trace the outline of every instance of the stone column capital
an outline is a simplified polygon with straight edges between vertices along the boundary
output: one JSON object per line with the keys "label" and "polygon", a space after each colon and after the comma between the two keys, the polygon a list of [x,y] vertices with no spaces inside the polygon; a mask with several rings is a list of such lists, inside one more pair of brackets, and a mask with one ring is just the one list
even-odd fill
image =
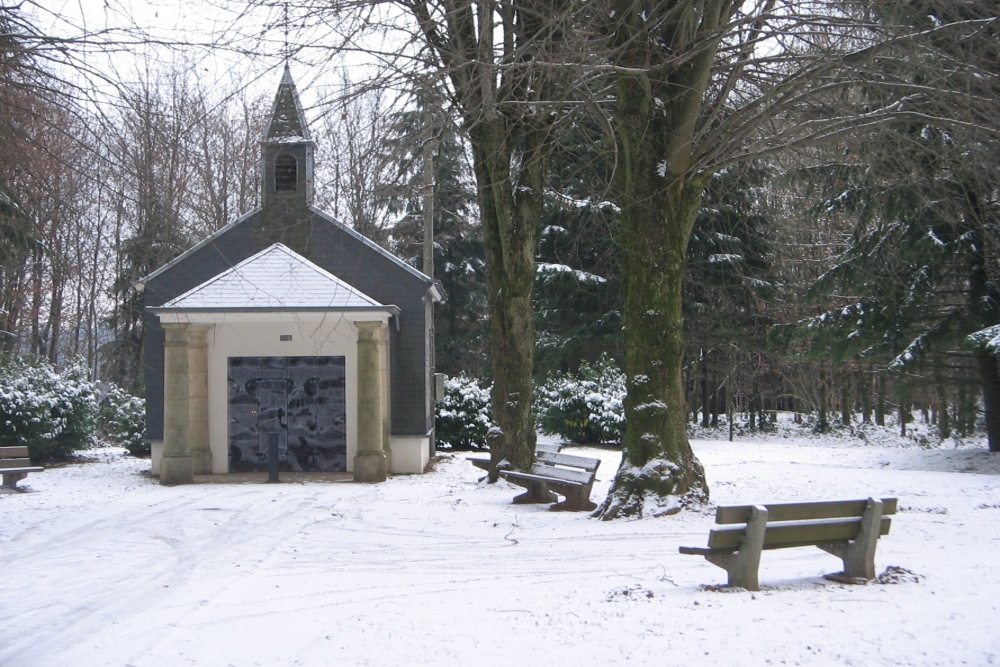
{"label": "stone column capital", "polygon": [[164,344],[168,346],[186,346],[188,342],[190,324],[185,322],[165,322],[160,324],[165,334]]}
{"label": "stone column capital", "polygon": [[387,328],[386,323],[381,321],[357,321],[355,325],[358,331],[358,343],[368,342],[379,343],[384,342]]}

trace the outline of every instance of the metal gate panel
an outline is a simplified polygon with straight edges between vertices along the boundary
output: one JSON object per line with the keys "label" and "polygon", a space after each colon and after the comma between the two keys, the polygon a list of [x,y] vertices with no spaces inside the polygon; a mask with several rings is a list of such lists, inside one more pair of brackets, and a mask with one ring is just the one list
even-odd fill
{"label": "metal gate panel", "polygon": [[234,357],[229,359],[230,471],[266,470],[268,462],[268,444],[273,439],[277,440],[279,469],[298,471],[346,471],[346,382],[345,361],[342,357]]}

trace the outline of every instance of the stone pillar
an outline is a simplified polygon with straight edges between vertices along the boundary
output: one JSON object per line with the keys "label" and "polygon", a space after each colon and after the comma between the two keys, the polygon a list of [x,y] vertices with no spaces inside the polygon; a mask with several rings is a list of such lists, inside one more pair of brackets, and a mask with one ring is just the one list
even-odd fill
{"label": "stone pillar", "polygon": [[358,322],[358,354],[357,383],[358,405],[358,450],[354,460],[354,481],[378,483],[386,480],[388,468],[386,453],[388,421],[388,383],[387,326],[382,322]]}
{"label": "stone pillar", "polygon": [[188,332],[188,386],[191,457],[194,474],[212,474],[212,460],[209,442],[208,370],[208,353],[207,336],[212,327],[208,325],[190,325]]}
{"label": "stone pillar", "polygon": [[190,447],[189,382],[188,371],[189,365],[188,335],[189,325],[185,323],[163,323],[165,336],[164,349],[164,432],[163,455],[160,465],[160,483],[164,485],[186,484],[193,482],[193,471]]}

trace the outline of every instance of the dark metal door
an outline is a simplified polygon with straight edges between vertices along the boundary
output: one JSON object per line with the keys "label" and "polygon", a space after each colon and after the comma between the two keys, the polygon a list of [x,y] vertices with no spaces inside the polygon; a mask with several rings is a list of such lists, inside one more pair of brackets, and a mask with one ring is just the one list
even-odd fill
{"label": "dark metal door", "polygon": [[272,440],[277,440],[279,469],[297,471],[346,471],[346,378],[344,357],[233,357],[229,359],[229,407],[230,471],[267,470],[268,446]]}

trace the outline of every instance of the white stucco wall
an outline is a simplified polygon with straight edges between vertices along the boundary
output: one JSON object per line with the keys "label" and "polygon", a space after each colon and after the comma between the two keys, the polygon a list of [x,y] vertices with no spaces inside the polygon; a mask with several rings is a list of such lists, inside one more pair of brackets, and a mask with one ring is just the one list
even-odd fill
{"label": "white stucco wall", "polygon": [[[358,446],[357,433],[357,329],[354,323],[360,321],[381,321],[393,327],[389,313],[377,311],[339,313],[304,312],[228,313],[161,313],[161,321],[212,325],[207,337],[209,425],[209,446],[211,451],[213,473],[228,473],[228,420],[228,361],[229,357],[264,356],[341,356],[345,357],[347,432],[347,468],[351,472]],[[390,436],[389,444],[391,449],[389,473],[423,473],[429,460],[430,436]],[[153,441],[152,446],[152,470],[158,473],[163,441]],[[292,340],[281,339],[290,335]]]}
{"label": "white stucco wall", "polygon": [[[347,467],[351,471],[357,448],[357,333],[354,321],[390,320],[388,313],[376,312],[348,313],[327,313],[309,312],[295,313],[270,312],[266,313],[163,313],[160,320],[166,322],[185,322],[213,325],[207,336],[208,347],[209,443],[212,456],[212,473],[228,473],[228,358],[233,357],[256,356],[341,356],[345,357],[347,430]],[[158,470],[158,459],[154,451],[153,469]],[[291,340],[281,340],[289,335]]]}
{"label": "white stucco wall", "polygon": [[390,436],[390,443],[391,454],[390,463],[390,472],[400,474],[418,474],[424,471],[430,458],[430,436]]}

